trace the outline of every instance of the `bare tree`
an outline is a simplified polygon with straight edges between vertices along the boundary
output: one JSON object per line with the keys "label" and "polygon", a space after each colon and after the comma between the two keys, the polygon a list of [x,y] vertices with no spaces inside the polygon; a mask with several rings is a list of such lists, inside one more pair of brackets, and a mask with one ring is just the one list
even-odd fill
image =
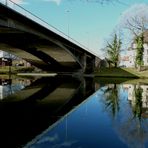
{"label": "bare tree", "polygon": [[[136,5],[130,8],[129,10],[124,13],[122,18],[123,18],[121,22],[122,22],[122,26],[130,32],[132,39],[132,43],[136,45],[136,56],[135,61],[136,65],[140,71],[141,64],[142,66],[143,64],[143,52],[144,46],[143,48],[144,40],[144,33],[148,28],[148,15],[147,17],[148,11],[148,5],[142,4],[140,5]],[[125,36],[126,38],[126,35]]]}

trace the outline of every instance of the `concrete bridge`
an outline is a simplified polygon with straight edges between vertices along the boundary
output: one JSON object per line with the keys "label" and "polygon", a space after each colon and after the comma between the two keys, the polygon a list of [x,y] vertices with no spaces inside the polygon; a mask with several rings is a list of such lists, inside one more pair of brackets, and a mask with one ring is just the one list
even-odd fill
{"label": "concrete bridge", "polygon": [[95,55],[88,51],[79,43],[72,39],[53,27],[50,26],[45,22],[36,16],[32,14],[18,5],[8,0],[8,5],[0,3],[0,49],[18,56],[29,62],[33,65],[43,70],[51,72],[76,72],[89,73],[93,72],[95,65]]}

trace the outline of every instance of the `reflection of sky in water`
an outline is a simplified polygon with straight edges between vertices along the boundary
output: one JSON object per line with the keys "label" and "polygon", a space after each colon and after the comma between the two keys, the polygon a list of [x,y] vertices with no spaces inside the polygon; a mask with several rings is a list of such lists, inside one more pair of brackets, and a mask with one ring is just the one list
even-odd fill
{"label": "reflection of sky in water", "polygon": [[117,148],[123,148],[127,147],[136,148],[143,148],[148,146],[148,120],[144,118],[140,120],[138,118],[134,118],[131,106],[128,99],[128,90],[123,88],[123,86],[117,86],[118,93],[119,111],[114,115],[112,114],[111,107],[106,107],[105,96],[104,92],[107,90],[107,87],[103,87],[92,96],[84,103],[80,105],[77,109],[68,115],[55,126],[55,127],[47,129],[44,133],[40,135],[27,145],[26,147],[35,148],[66,148],[68,147],[73,148],[91,148],[89,147],[96,148],[110,148],[108,147]]}

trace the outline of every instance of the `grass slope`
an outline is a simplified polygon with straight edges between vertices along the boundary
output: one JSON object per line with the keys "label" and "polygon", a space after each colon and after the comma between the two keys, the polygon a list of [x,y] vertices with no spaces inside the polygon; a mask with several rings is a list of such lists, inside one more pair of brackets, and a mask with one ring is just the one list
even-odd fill
{"label": "grass slope", "polygon": [[146,71],[138,72],[136,69],[132,68],[103,68],[99,69],[94,73],[96,77],[115,77],[130,78],[148,78],[148,71]]}

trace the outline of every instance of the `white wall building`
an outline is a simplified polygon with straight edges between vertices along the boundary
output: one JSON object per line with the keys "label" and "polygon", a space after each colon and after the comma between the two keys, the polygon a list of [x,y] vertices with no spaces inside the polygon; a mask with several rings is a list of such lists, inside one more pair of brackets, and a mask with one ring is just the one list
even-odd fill
{"label": "white wall building", "polygon": [[[120,61],[120,65],[123,65],[127,67],[135,67],[136,63],[135,65],[136,54],[136,50],[137,46],[136,43],[133,42],[131,45],[131,46],[126,52],[124,55],[125,56],[122,56]],[[148,30],[146,30],[143,35],[144,35],[144,41],[143,48],[144,46],[143,57],[143,64],[144,66],[148,66]]]}
{"label": "white wall building", "polygon": [[143,59],[144,65],[147,66],[148,66],[148,44],[145,43],[143,46],[144,46]]}
{"label": "white wall building", "polygon": [[[124,56],[121,57],[121,61],[120,62],[121,64],[119,65],[124,65],[126,67],[135,67],[136,52],[136,46],[137,48],[136,44],[132,44],[132,47],[128,50],[126,52],[124,55]],[[144,46],[143,57],[143,62],[144,66],[148,66],[148,44],[146,43],[144,43],[143,48]]]}
{"label": "white wall building", "polygon": [[122,56],[121,56],[120,60],[121,58],[120,63],[121,66],[130,67],[135,67],[135,55],[136,57],[135,53],[136,54],[135,50],[130,50],[126,51],[126,53]]}

